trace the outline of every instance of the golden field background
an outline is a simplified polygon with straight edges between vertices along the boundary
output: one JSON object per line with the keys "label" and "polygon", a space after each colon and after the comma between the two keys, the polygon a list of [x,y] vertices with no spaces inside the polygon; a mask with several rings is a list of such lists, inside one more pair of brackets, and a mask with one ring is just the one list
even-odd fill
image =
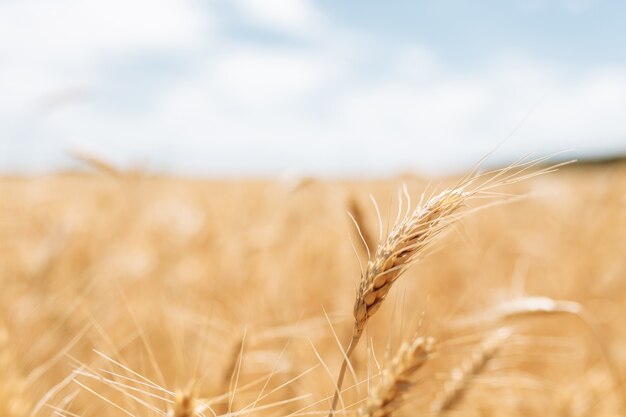
{"label": "golden field background", "polygon": [[[183,415],[175,410],[185,396],[204,407],[204,415],[282,416],[327,415],[342,354],[334,333],[345,347],[351,331],[354,296],[360,273],[357,254],[364,263],[367,258],[347,211],[353,212],[367,235],[377,236],[378,221],[369,193],[378,201],[384,225],[395,218],[398,190],[404,182],[414,200],[455,180],[427,180],[410,176],[382,181],[215,181],[171,178],[97,171],[0,180],[0,416],[144,416]],[[471,377],[450,415],[624,416],[621,381],[626,377],[626,164],[571,166],[497,190],[527,198],[470,213],[437,239],[429,253],[397,282],[380,312],[373,319],[353,359],[358,383],[348,374],[339,415],[354,415],[388,356],[415,334],[435,337],[436,351],[410,385],[402,407],[394,415],[431,416],[430,405],[457,368],[491,332],[506,325],[513,333],[484,368]],[[526,295],[578,302],[585,314],[529,314],[509,320],[482,320],[488,309]],[[471,202],[476,207],[504,199]]]}

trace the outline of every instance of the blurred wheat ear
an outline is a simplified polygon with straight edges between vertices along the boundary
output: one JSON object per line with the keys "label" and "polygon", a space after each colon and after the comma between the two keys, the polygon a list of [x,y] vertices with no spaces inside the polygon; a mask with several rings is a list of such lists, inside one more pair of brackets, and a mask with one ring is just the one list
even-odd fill
{"label": "blurred wheat ear", "polygon": [[451,372],[450,377],[431,405],[431,412],[435,415],[440,415],[453,409],[461,400],[465,392],[469,389],[472,379],[484,371],[487,365],[497,353],[505,342],[511,335],[511,331],[506,328],[501,328],[491,335],[484,339],[479,348],[463,361],[460,366],[456,368]]}
{"label": "blurred wheat ear", "polygon": [[401,402],[405,393],[412,386],[412,379],[415,374],[428,360],[433,347],[433,339],[429,338],[417,337],[411,342],[402,344],[396,354],[390,362],[388,366],[383,369],[378,383],[370,393],[366,402],[358,411],[358,417],[390,417]]}

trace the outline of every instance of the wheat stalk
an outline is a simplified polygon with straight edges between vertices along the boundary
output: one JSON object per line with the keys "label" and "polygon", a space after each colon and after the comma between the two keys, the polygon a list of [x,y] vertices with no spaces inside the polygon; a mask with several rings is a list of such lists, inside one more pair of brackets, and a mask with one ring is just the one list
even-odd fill
{"label": "wheat stalk", "polygon": [[432,351],[433,339],[420,337],[415,339],[410,343],[403,343],[396,354],[387,367],[383,369],[378,384],[370,393],[366,403],[358,410],[358,417],[390,417],[395,409],[399,406],[405,392],[409,389],[412,384],[412,378],[417,371],[427,362],[429,355]]}

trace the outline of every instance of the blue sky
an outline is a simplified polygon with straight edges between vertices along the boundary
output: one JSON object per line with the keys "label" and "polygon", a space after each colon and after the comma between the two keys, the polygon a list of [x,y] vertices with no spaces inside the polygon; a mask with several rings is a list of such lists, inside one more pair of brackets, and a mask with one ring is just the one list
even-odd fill
{"label": "blue sky", "polygon": [[626,152],[626,24],[626,2],[593,0],[425,1],[189,0],[0,0],[0,172],[41,172],[74,166],[68,151],[77,150],[92,153],[121,166],[141,165],[152,171],[200,175],[270,176],[288,174],[372,176],[411,171],[433,174],[464,170],[509,137],[493,158],[503,162],[531,152],[540,155],[569,149],[572,157],[600,156]]}
{"label": "blue sky", "polygon": [[526,51],[538,59],[575,66],[581,68],[600,63],[623,63],[626,58],[626,50],[623,46],[625,30],[626,3],[618,1],[545,1],[541,0],[505,1],[476,1],[447,0],[424,2],[402,0],[389,3],[367,0],[359,3],[359,8],[348,2],[326,1],[318,3],[327,7],[337,23],[361,31],[368,31],[390,42],[424,42],[437,51],[441,59],[449,65],[466,65],[479,67],[486,58],[514,49]]}

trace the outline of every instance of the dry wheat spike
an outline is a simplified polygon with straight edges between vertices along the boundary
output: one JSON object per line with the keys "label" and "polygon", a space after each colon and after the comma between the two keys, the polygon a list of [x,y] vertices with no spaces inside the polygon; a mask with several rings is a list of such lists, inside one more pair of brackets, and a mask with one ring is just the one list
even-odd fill
{"label": "dry wheat spike", "polygon": [[400,405],[403,398],[403,394],[409,389],[412,384],[412,377],[427,361],[433,345],[433,339],[429,338],[417,337],[410,343],[403,343],[389,365],[383,369],[378,383],[375,388],[371,391],[366,402],[358,411],[358,417],[390,417],[395,409]]}
{"label": "dry wheat spike", "polygon": [[425,201],[424,195],[417,206],[412,211],[407,192],[407,210],[402,214],[402,198],[400,202],[397,219],[386,239],[380,241],[373,256],[369,260],[366,271],[362,275],[353,309],[354,321],[352,336],[344,356],[337,380],[335,393],[328,416],[333,417],[338,402],[343,381],[351,355],[358,343],[369,319],[381,306],[396,280],[412,265],[417,262],[434,239],[451,224],[460,217],[460,211],[470,199],[484,197],[494,197],[493,189],[550,172],[569,162],[554,165],[536,170],[537,166],[545,162],[549,157],[528,161],[521,160],[505,168],[481,174],[472,172],[461,179],[454,187],[447,189]]}

